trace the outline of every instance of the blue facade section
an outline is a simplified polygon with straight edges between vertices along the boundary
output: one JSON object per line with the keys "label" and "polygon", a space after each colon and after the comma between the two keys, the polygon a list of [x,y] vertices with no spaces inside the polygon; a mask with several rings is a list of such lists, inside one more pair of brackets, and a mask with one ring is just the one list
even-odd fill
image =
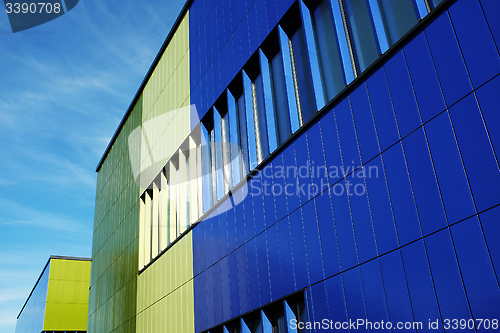
{"label": "blue facade section", "polygon": [[[248,183],[246,197],[242,187],[231,195],[242,197],[240,203],[221,214],[213,213],[193,228],[193,237],[196,332],[201,332],[300,290],[306,290],[310,320],[330,319],[334,321],[365,319],[372,321],[422,321],[425,329],[428,320],[493,318],[500,307],[499,273],[500,269],[500,220],[499,117],[500,91],[499,25],[493,13],[500,13],[500,6],[492,0],[452,0],[428,22],[422,25],[389,55],[302,130],[276,151]],[[293,2],[264,0],[249,2],[194,0],[190,10],[191,66],[192,101],[200,112],[210,107],[290,7]]]}

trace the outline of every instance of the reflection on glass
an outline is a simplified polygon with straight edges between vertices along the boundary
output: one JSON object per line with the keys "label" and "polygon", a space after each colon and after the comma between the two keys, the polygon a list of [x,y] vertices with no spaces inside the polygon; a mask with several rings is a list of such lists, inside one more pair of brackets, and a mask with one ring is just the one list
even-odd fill
{"label": "reflection on glass", "polygon": [[344,87],[346,83],[344,76],[344,72],[342,64],[341,56],[335,28],[333,24],[332,17],[328,0],[323,0],[313,12],[315,34],[318,46],[320,63],[325,94],[328,101],[334,98]]}
{"label": "reflection on glass", "polygon": [[248,166],[250,171],[254,169],[258,164],[257,160],[256,137],[254,118],[253,99],[252,87],[252,83],[245,71],[242,71],[243,81],[244,108],[246,116],[247,139],[248,145],[248,155],[249,157],[248,162]]}
{"label": "reflection on glass", "polygon": [[426,1],[424,0],[415,0],[419,14],[420,19],[421,18],[423,18],[428,14],[428,10],[426,5]]}
{"label": "reflection on glass", "polygon": [[[290,138],[291,132],[291,123],[288,104],[285,82],[284,70],[282,60],[282,55],[280,50],[272,59],[270,63],[271,70],[273,99],[276,115],[278,127],[278,137],[280,146],[286,139]],[[298,115],[297,117],[297,126],[298,124]]]}
{"label": "reflection on glass", "polygon": [[390,47],[397,41],[417,23],[418,19],[414,1],[412,0],[377,0],[379,6],[389,45]]}
{"label": "reflection on glass", "polygon": [[202,165],[203,185],[202,189],[203,195],[203,211],[206,212],[211,208],[213,199],[212,198],[213,183],[212,178],[212,155],[211,142],[210,138],[209,133],[205,126],[202,123],[201,127],[202,131],[202,141],[201,145],[202,149]]}
{"label": "reflection on glass", "polygon": [[217,200],[221,199],[225,195],[224,188],[223,161],[222,142],[222,121],[221,116],[217,109],[213,106],[214,131],[214,141],[213,150],[215,157],[215,164],[216,190],[216,196]]}
{"label": "reflection on glass", "polygon": [[363,71],[377,59],[379,55],[379,51],[377,41],[375,37],[373,23],[366,0],[342,0],[346,14],[350,33],[352,39],[355,56],[359,72]]}
{"label": "reflection on glass", "polygon": [[339,45],[341,56],[343,66],[347,84],[351,83],[354,79],[355,74],[352,63],[345,29],[344,30],[344,25],[341,12],[340,5],[338,0],[329,0],[333,15],[333,22],[334,20],[336,34]]}
{"label": "reflection on glass", "polygon": [[322,109],[326,103],[324,89],[321,76],[320,67],[317,49],[317,44],[310,12],[308,8],[302,0],[299,1],[300,10],[305,41],[306,51],[313,90],[314,101],[315,103],[314,111]]}
{"label": "reflection on glass", "polygon": [[267,124],[267,133],[269,149],[269,152],[272,152],[278,147],[277,125],[275,118],[275,108],[273,100],[272,84],[271,79],[271,74],[269,60],[261,50],[259,50],[259,56],[261,71],[263,87],[264,97],[265,113]]}
{"label": "reflection on glass", "polygon": [[233,147],[239,147],[239,140],[240,136],[239,131],[239,126],[237,116],[237,106],[235,98],[229,90],[227,90],[228,104],[228,111],[226,115],[227,119],[226,124],[228,124],[229,130],[229,141],[231,144],[229,151],[230,156],[230,160],[232,168],[232,176],[233,186],[236,186],[240,182],[241,178],[241,156],[239,155],[239,151]]}
{"label": "reflection on glass", "polygon": [[232,169],[231,162],[231,154],[230,135],[229,112],[225,112],[227,113],[222,118],[222,140],[223,144],[221,148],[222,148],[223,160],[224,186],[224,193],[227,193],[232,185],[232,177],[231,173]]}
{"label": "reflection on glass", "polygon": [[190,172],[189,173],[190,169],[189,170],[190,164],[190,154],[189,150],[188,152],[185,152],[185,167],[186,173],[185,177],[186,177],[185,181],[186,195],[186,222],[188,228],[190,224]]}
{"label": "reflection on glass", "polygon": [[297,103],[299,106],[299,118],[301,126],[309,120],[316,111],[316,107],[314,98],[313,89],[307,54],[303,30],[302,26],[290,37],[290,51],[297,95]]}
{"label": "reflection on glass", "polygon": [[211,149],[211,170],[212,178],[211,176],[212,182],[211,186],[212,194],[212,201],[211,205],[214,205],[217,201],[218,196],[217,193],[217,182],[218,180],[216,171],[217,169],[217,159],[215,139],[215,130],[213,127],[212,129],[209,133],[209,137]]}
{"label": "reflection on glass", "polygon": [[239,124],[240,134],[239,140],[241,151],[241,176],[243,177],[247,175],[250,171],[249,166],[248,138],[247,132],[246,117],[245,98],[244,93],[238,97],[236,105],[237,107],[237,111]]}
{"label": "reflection on glass", "polygon": [[439,5],[443,0],[429,0],[429,2],[432,8],[433,9]]}
{"label": "reflection on glass", "polygon": [[269,155],[269,145],[268,140],[266,118],[264,97],[264,93],[262,76],[260,73],[255,79],[252,85],[252,93],[254,113],[254,120],[256,137],[257,155],[257,160],[259,164],[263,159]]}
{"label": "reflection on glass", "polygon": [[293,134],[298,130],[299,126],[299,118],[297,101],[295,91],[295,83],[292,65],[290,48],[289,46],[290,42],[288,37],[280,25],[278,28],[280,46],[282,58],[282,64],[278,65],[277,63],[278,59],[273,60],[273,75],[277,76],[279,71],[282,68],[277,66],[283,66],[284,78],[288,110],[290,114],[290,120],[291,130]]}

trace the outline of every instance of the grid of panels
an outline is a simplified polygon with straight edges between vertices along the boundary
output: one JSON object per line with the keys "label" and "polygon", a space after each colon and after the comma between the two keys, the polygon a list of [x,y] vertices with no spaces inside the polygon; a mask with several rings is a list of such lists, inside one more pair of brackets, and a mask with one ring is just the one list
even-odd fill
{"label": "grid of panels", "polygon": [[[499,226],[493,222],[498,215],[500,177],[497,152],[498,138],[493,129],[500,124],[493,110],[496,103],[500,69],[495,34],[485,18],[482,6],[489,1],[458,1],[439,16],[348,96],[292,142],[267,165],[271,172],[261,171],[252,181],[257,189],[265,181],[276,184],[328,184],[324,192],[311,198],[306,191],[292,195],[246,196],[241,204],[221,214],[216,211],[193,230],[196,332],[204,330],[304,287],[311,288],[310,308],[315,317],[336,319],[361,318],[377,320],[405,321],[452,318],[493,318],[500,305],[498,247],[491,239],[499,233]],[[342,169],[347,173],[309,174],[310,178],[289,176],[276,177],[276,166],[303,166],[311,171],[313,163],[329,170]],[[463,50],[473,47],[477,35],[481,35],[482,52]],[[353,190],[364,188],[364,195],[347,195],[346,188]],[[365,175],[371,168],[378,171],[377,177]],[[483,62],[490,64],[487,68],[476,69]],[[206,308],[220,309],[208,314]],[[482,289],[483,277],[487,286]]]}
{"label": "grid of panels", "polygon": [[[128,136],[142,122],[142,98],[140,98],[119,135],[102,166],[98,174],[95,216],[94,221],[94,232],[92,246],[92,259],[89,298],[89,315],[87,327],[88,332],[106,331],[129,332],[135,330],[136,301],[137,293],[137,265],[130,264],[138,261],[139,192],[140,188],[135,181],[129,158]],[[131,148],[140,151],[140,146]],[[122,308],[120,304],[128,304]]]}

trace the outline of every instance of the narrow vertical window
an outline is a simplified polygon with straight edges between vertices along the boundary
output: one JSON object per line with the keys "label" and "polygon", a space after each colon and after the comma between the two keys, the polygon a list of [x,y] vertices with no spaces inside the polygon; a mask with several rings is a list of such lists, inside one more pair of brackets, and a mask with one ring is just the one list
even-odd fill
{"label": "narrow vertical window", "polygon": [[179,158],[177,161],[177,165],[174,165],[175,169],[176,189],[176,209],[177,213],[176,215],[177,219],[176,228],[176,238],[180,235],[181,229],[181,223],[182,211],[180,207],[182,198],[180,194],[181,190],[180,172],[179,167]]}
{"label": "narrow vertical window", "polygon": [[363,72],[368,67],[378,58],[380,52],[375,33],[373,20],[366,0],[342,0],[343,5],[345,12],[351,38],[353,43],[354,53],[359,72]]}
{"label": "narrow vertical window", "polygon": [[167,165],[166,169],[168,182],[169,182],[169,228],[169,243],[175,240],[177,236],[177,224],[178,218],[177,216],[179,212],[178,209],[178,184],[176,178],[176,168],[173,162],[173,158]]}
{"label": "narrow vertical window", "polygon": [[443,0],[428,0],[430,4],[431,8],[432,9],[436,8]]}
{"label": "narrow vertical window", "polygon": [[260,48],[259,53],[259,58],[261,75],[263,94],[263,105],[265,109],[265,117],[267,130],[268,148],[270,153],[277,149],[279,141],[277,125],[275,114],[275,107],[276,103],[274,101],[272,88],[271,71],[271,67],[270,62],[268,58]]}
{"label": "narrow vertical window", "polygon": [[287,97],[285,83],[284,71],[281,51],[278,49],[277,53],[272,58],[270,62],[271,76],[273,97],[274,107],[276,111],[279,144],[281,144],[291,136],[292,130]]}
{"label": "narrow vertical window", "polygon": [[[272,62],[273,68],[274,84],[281,73],[281,69],[283,69],[284,76],[283,77],[285,91],[288,110],[290,118],[291,133],[296,132],[300,126],[298,107],[295,90],[295,77],[292,65],[292,56],[290,50],[290,42],[288,36],[280,25],[278,28],[278,35],[282,59],[281,64],[278,59],[275,57]],[[283,130],[283,134],[287,132],[287,130]],[[280,121],[280,127],[281,125],[281,120]]]}
{"label": "narrow vertical window", "polygon": [[200,215],[199,204],[199,191],[201,188],[199,185],[199,180],[198,163],[199,165],[198,156],[198,148],[197,141],[199,142],[198,134],[198,130],[195,129],[189,137],[188,139],[189,143],[189,176],[188,174],[189,190],[188,201],[190,213],[190,219],[188,219],[188,224],[193,224],[197,220]]}
{"label": "narrow vertical window", "polygon": [[336,31],[333,20],[332,13],[328,0],[322,0],[312,12],[314,30],[316,38],[320,63],[320,67],[324,89],[327,101],[333,99],[344,87],[346,82],[339,44]]}
{"label": "narrow vertical window", "polygon": [[396,42],[417,23],[418,19],[417,9],[414,0],[377,0],[386,34],[389,43],[389,47],[393,45]]}
{"label": "narrow vertical window", "polygon": [[226,123],[229,129],[229,140],[230,144],[228,153],[230,154],[230,159],[232,171],[232,185],[235,186],[240,182],[241,178],[241,156],[240,152],[241,150],[239,142],[240,135],[238,118],[237,117],[237,103],[231,91],[228,88],[227,93],[227,103],[228,111],[225,117],[226,119]]}
{"label": "narrow vertical window", "polygon": [[254,114],[252,86],[252,82],[244,70],[243,72],[242,70],[243,82],[244,108],[246,116],[246,129],[248,148],[248,156],[249,154],[248,163],[249,171],[253,170],[258,164],[257,157],[257,147],[255,125]]}
{"label": "narrow vertical window", "polygon": [[212,172],[212,146],[210,138],[209,132],[204,124],[201,125],[202,137],[201,147],[202,159],[203,188],[203,211],[205,212],[209,210],[212,206],[213,199],[212,198],[213,189]]}
{"label": "narrow vertical window", "polygon": [[151,226],[152,230],[151,235],[152,233],[151,247],[152,251],[152,258],[156,257],[159,252],[159,225],[160,227],[159,218],[159,209],[160,205],[159,196],[160,191],[159,190],[159,186],[155,180],[152,184],[152,213]]}
{"label": "narrow vertical window", "polygon": [[160,214],[161,216],[160,221],[161,219],[160,241],[160,249],[163,250],[169,243],[169,235],[168,222],[169,218],[168,201],[169,200],[168,195],[168,181],[163,168],[160,174],[160,197],[161,195],[160,204],[161,209]]}
{"label": "narrow vertical window", "polygon": [[243,93],[237,98],[237,104],[236,102],[240,133],[239,140],[242,153],[241,154],[241,177],[245,177],[249,173],[250,169],[249,164],[248,137],[248,134],[246,122],[246,108],[245,97]]}
{"label": "narrow vertical window", "polygon": [[191,219],[190,215],[190,201],[191,203],[190,196],[190,151],[188,148],[185,152],[184,150],[185,158],[185,179],[184,184],[186,191],[185,201],[186,203],[186,228],[189,227]]}
{"label": "narrow vertical window", "polygon": [[256,140],[257,154],[257,160],[259,164],[263,159],[269,155],[269,142],[267,132],[266,116],[265,111],[264,97],[264,93],[262,75],[259,73],[255,78],[252,83],[252,92],[253,106],[255,129]]}
{"label": "narrow vertical window", "polygon": [[215,157],[215,164],[216,186],[216,197],[218,201],[225,195],[224,188],[223,162],[222,139],[222,119],[221,115],[216,107],[213,107],[214,131],[214,144],[213,149]]}
{"label": "narrow vertical window", "polygon": [[197,163],[196,167],[197,171],[198,193],[198,217],[202,215],[204,211],[203,206],[203,178],[202,153],[202,148],[201,129],[202,125],[200,123],[200,127],[197,133],[197,145],[196,149],[197,155]]}
{"label": "narrow vertical window", "polygon": [[139,201],[140,203],[140,214],[139,237],[139,269],[142,269],[145,265],[147,261],[145,259],[145,247],[146,239],[145,241],[146,227],[145,225],[146,221],[146,211],[145,194],[146,193],[142,194]]}
{"label": "narrow vertical window", "polygon": [[224,185],[224,193],[227,193],[232,186],[233,182],[232,177],[231,153],[232,147],[231,148],[230,128],[230,115],[227,110],[222,118],[222,147],[223,162],[222,160],[223,165]]}
{"label": "narrow vertical window", "polygon": [[299,109],[299,118],[301,126],[309,120],[316,111],[311,74],[307,54],[304,34],[302,26],[301,26],[291,35],[289,44],[296,91],[297,104]]}

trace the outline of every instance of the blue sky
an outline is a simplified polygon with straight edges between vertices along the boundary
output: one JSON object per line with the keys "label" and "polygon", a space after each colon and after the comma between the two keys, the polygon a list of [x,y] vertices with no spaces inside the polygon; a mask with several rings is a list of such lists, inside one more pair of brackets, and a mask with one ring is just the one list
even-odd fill
{"label": "blue sky", "polygon": [[91,256],[91,250],[96,178],[95,168],[109,141],[182,7],[185,1],[82,0],[75,8],[61,17],[38,27],[12,34],[5,11],[0,12],[0,264],[0,332],[14,333],[17,315],[50,255]]}

